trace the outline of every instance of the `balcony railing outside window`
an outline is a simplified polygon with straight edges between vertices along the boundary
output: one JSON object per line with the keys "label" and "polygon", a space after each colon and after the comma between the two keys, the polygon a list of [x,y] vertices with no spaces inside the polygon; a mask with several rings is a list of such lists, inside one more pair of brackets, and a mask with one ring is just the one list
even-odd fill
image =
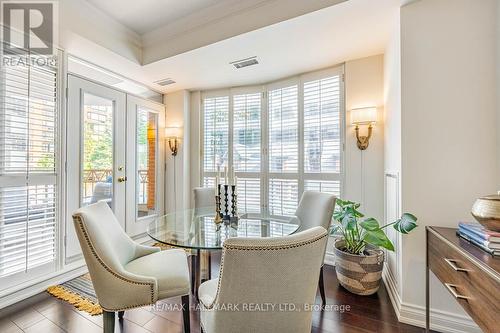
{"label": "balcony railing outside window", "polygon": [[[104,184],[103,188],[108,184],[109,192],[109,196],[104,192],[104,196],[111,200],[112,196],[111,194],[112,186],[112,169],[91,169],[89,170],[83,170],[83,177],[82,181],[83,185],[83,196],[82,200],[84,204],[89,204],[100,200],[96,200],[96,188],[97,184]],[[139,205],[143,205],[147,204],[148,186],[148,174],[147,170],[138,170],[139,187],[138,202]]]}

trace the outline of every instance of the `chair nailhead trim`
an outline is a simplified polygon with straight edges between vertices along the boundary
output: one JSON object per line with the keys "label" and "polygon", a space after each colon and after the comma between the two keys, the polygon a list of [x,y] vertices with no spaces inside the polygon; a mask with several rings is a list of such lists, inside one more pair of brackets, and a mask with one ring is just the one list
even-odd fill
{"label": "chair nailhead trim", "polygon": [[214,306],[216,302],[219,295],[220,288],[221,282],[223,275],[225,250],[240,250],[249,251],[253,250],[257,251],[278,250],[296,248],[307,245],[311,244],[324,238],[328,236],[328,234],[326,231],[324,234],[312,239],[299,243],[295,244],[274,246],[264,247],[249,247],[229,245],[223,244],[223,252],[221,257],[220,270],[216,294],[212,304],[206,305],[200,298],[199,302],[208,310],[211,310]]}
{"label": "chair nailhead trim", "polygon": [[262,247],[260,246],[247,247],[238,245],[228,245],[224,244],[223,247],[225,249],[234,250],[255,251],[278,250],[280,250],[300,247],[306,245],[313,243],[327,236],[327,234],[316,237],[310,240],[299,243],[287,245],[282,245]]}
{"label": "chair nailhead trim", "polygon": [[139,285],[149,285],[151,290],[151,303],[141,304],[125,307],[117,309],[107,309],[102,306],[100,307],[107,311],[120,311],[133,308],[154,304],[155,303],[154,298],[154,284],[145,282],[139,282],[131,280],[120,275],[111,270],[102,260],[97,254],[83,223],[83,220],[81,216],[76,214],[72,216],[77,223],[84,236],[87,243],[93,255],[101,265],[107,271],[117,278],[128,283]]}

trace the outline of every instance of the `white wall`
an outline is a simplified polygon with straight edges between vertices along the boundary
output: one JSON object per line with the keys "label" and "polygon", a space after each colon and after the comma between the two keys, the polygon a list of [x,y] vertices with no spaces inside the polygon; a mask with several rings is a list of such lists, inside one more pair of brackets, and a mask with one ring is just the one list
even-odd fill
{"label": "white wall", "polygon": [[[200,168],[201,158],[201,145],[200,128],[201,94],[200,90],[195,92],[191,92],[191,96],[190,105],[191,109],[190,118],[191,139],[190,152],[191,160],[190,171],[191,189],[195,187],[200,186],[201,182],[201,172]],[[191,196],[190,205],[194,208],[194,196]]]}
{"label": "white wall", "polygon": [[[421,0],[401,8],[401,95],[402,211],[414,213],[419,219],[419,228],[413,233],[402,238],[401,300],[416,323],[422,324],[425,298],[425,225],[456,227],[458,221],[471,220],[470,209],[476,197],[496,192],[498,182],[497,107],[495,68],[497,0]],[[451,332],[464,313],[440,283],[434,277],[431,281],[432,303],[434,319],[449,324],[438,329]],[[462,326],[454,331],[474,331],[473,327]]]}
{"label": "white wall", "polygon": [[[497,46],[496,53],[497,64],[496,65],[497,69],[497,147],[500,147],[500,92],[498,92],[498,89],[500,89],[500,0],[497,0],[497,16],[496,21],[497,25],[496,34],[496,38],[495,38]],[[498,174],[497,183],[497,190],[500,191],[500,153],[497,162],[497,176]]]}
{"label": "white wall", "polygon": [[[385,107],[384,120],[384,168],[385,172],[384,177],[384,188],[385,192],[384,215],[386,222],[390,223],[396,218],[401,215],[401,184],[400,180],[401,170],[401,78],[400,25],[400,15],[398,10],[393,19],[391,35],[384,54],[384,103]],[[384,277],[390,291],[392,286],[395,295],[400,295],[400,262],[401,258],[400,251],[400,242],[401,238],[399,234],[391,229],[386,232],[393,243],[395,248],[395,252],[387,252],[387,258],[386,273],[388,272],[389,278]]]}
{"label": "white wall", "polygon": [[183,135],[179,142],[177,157],[172,156],[169,149],[167,147],[166,170],[166,183],[165,206],[166,212],[171,212],[180,210],[190,207],[190,179],[189,175],[190,159],[190,103],[189,92],[185,90],[175,92],[164,96],[164,103],[166,107],[166,127],[182,127]]}
{"label": "white wall", "polygon": [[[370,57],[349,61],[345,65],[345,89],[347,117],[346,116],[345,168],[346,172],[343,198],[362,203],[361,210],[368,216],[376,217],[381,222],[383,218],[383,201],[384,143],[384,123],[383,119],[384,107],[383,83],[384,77],[384,55],[378,55]],[[373,133],[368,148],[364,151],[359,150],[356,143],[355,127],[350,124],[350,110],[354,108],[376,106],[378,111],[379,119],[373,126]],[[368,126],[360,126],[360,135],[366,135]]]}

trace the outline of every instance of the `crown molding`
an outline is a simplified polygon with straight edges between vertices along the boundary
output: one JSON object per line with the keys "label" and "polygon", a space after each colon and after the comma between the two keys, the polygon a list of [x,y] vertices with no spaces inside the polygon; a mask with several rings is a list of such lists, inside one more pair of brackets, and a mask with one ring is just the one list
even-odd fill
{"label": "crown molding", "polygon": [[233,0],[226,0],[218,5],[210,7],[168,24],[151,32],[142,35],[143,59],[143,65],[149,64],[167,58],[215,43],[219,41],[255,30],[315,11],[341,3],[347,0],[316,0],[302,1],[276,0],[253,0],[245,3]]}

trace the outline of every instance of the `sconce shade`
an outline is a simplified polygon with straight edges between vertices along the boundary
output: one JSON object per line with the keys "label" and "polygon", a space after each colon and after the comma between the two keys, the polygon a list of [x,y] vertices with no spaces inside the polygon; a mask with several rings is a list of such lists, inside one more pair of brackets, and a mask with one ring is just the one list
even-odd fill
{"label": "sconce shade", "polygon": [[350,113],[351,119],[351,125],[368,124],[375,123],[377,120],[377,111],[376,107],[365,107],[367,108],[362,108],[352,109]]}
{"label": "sconce shade", "polygon": [[168,138],[181,138],[182,136],[182,128],[180,127],[166,127],[165,130],[165,137]]}

